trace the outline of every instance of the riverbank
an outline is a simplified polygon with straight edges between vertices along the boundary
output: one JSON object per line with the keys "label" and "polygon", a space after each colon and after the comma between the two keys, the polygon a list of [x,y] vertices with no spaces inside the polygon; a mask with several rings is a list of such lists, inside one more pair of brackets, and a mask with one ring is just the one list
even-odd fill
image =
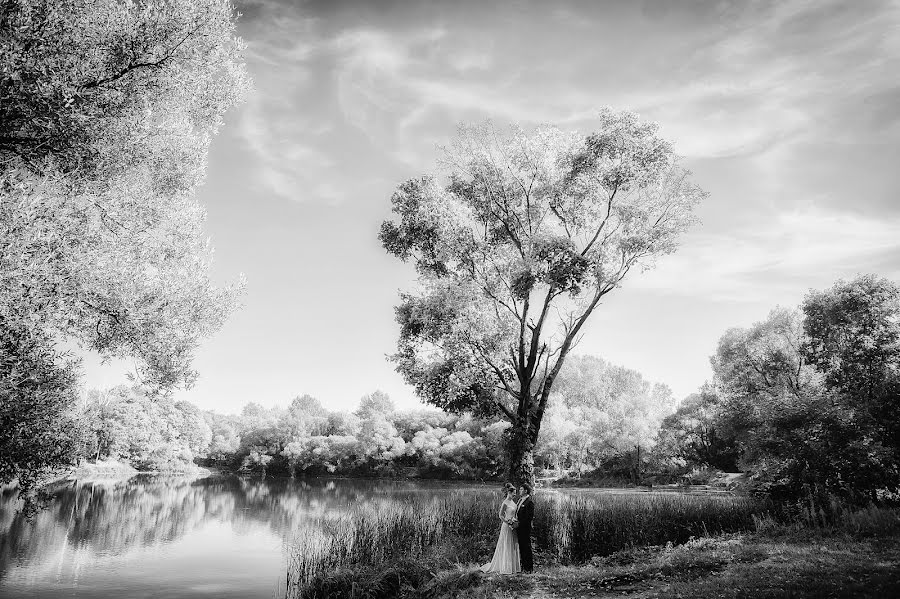
{"label": "riverbank", "polygon": [[607,489],[621,488],[633,492],[685,492],[714,494],[719,493],[747,493],[748,475],[745,473],[729,473],[712,470],[699,473],[687,474],[680,476],[650,476],[635,484],[632,480],[612,477],[575,477],[563,476],[542,478],[543,484],[548,487],[561,489],[572,488]]}
{"label": "riverbank", "polygon": [[469,570],[441,574],[430,589],[424,589],[417,597],[436,599],[455,597],[464,586],[465,596],[475,599],[498,599],[512,597],[531,599],[627,597],[644,599],[682,597],[700,599],[751,597],[766,598],[818,599],[822,597],[859,597],[880,598],[900,596],[900,537],[897,533],[861,538],[841,532],[821,531],[816,533],[783,531],[776,534],[764,533],[728,535],[698,539],[674,548],[654,548],[622,552],[586,566],[549,568],[529,576],[507,577],[484,577]]}
{"label": "riverbank", "polygon": [[[51,494],[57,489],[74,481],[85,482],[115,482],[124,481],[138,475],[187,476],[200,478],[217,474],[217,471],[194,464],[186,464],[182,467],[165,470],[139,470],[124,462],[112,459],[84,462],[74,467],[49,473],[40,480],[36,486],[36,491],[40,494]],[[13,481],[3,487],[3,492],[14,492],[17,487],[17,482]]]}
{"label": "riverbank", "polygon": [[449,599],[461,596],[476,599],[571,599],[585,597],[629,597],[642,599],[678,597],[700,598],[768,598],[817,599],[821,597],[880,597],[900,596],[900,510],[871,508],[844,515],[839,523],[823,527],[815,524],[778,524],[766,517],[756,519],[755,531],[694,538],[683,544],[624,549],[577,566],[553,565],[547,555],[537,555],[537,572],[531,575],[483,575],[475,563],[432,570],[417,560],[403,560],[366,577],[349,568],[319,580],[316,588],[298,596],[305,599],[334,598],[364,598]]}

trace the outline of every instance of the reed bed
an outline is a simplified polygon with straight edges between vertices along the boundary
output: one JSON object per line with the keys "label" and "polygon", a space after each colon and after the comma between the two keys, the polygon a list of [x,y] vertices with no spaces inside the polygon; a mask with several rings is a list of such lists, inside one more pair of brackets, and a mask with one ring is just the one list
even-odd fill
{"label": "reed bed", "polygon": [[[365,571],[369,573],[368,585],[418,585],[426,573],[460,564],[489,562],[499,529],[498,511],[499,497],[494,493],[469,489],[426,498],[417,493],[400,493],[374,498],[309,522],[291,546],[291,558],[286,581],[286,596],[295,598],[321,596],[322,590]],[[534,544],[540,560],[560,564],[578,564],[631,547],[683,543],[693,537],[752,529],[761,507],[750,499],[730,496],[697,496],[664,494],[614,495],[593,494],[570,495],[557,492],[542,492],[535,497]],[[318,592],[304,592],[314,586]],[[404,576],[417,579],[404,581]]]}

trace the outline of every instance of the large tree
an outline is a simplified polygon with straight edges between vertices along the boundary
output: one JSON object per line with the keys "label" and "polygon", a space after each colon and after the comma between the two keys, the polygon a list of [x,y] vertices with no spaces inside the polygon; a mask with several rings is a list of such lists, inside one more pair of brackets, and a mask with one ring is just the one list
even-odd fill
{"label": "large tree", "polygon": [[802,309],[805,316],[803,327],[805,335],[801,355],[825,375],[826,385],[845,394],[876,431],[880,441],[900,454],[900,286],[889,280],[871,275],[862,275],[850,281],[838,281],[830,290],[812,291],[804,298]]}
{"label": "large tree", "polygon": [[490,125],[462,127],[456,141],[444,153],[445,178],[426,176],[405,182],[391,197],[396,220],[383,223],[379,238],[388,252],[415,265],[420,281],[419,292],[403,294],[396,311],[401,330],[394,362],[425,401],[451,411],[470,411],[502,417],[510,422],[508,445],[510,477],[520,480],[533,480],[533,450],[555,380],[590,316],[605,295],[615,289],[633,269],[650,267],[655,257],[675,251],[677,237],[693,222],[692,209],[704,195],[677,161],[670,144],[657,135],[657,127],[630,114],[601,111],[596,132],[584,136],[545,125],[530,132],[519,129],[499,131]]}
{"label": "large tree", "polygon": [[91,0],[0,0],[0,316],[7,322],[78,343],[107,357],[135,357],[143,380],[165,389],[192,380],[191,357],[200,339],[216,330],[234,307],[239,286],[219,288],[208,277],[212,252],[202,232],[204,212],[193,193],[203,179],[209,142],[221,124],[224,111],[240,99],[247,86],[240,40],[234,37],[234,14],[229,0]]}
{"label": "large tree", "polygon": [[746,329],[731,329],[721,338],[712,361],[719,398],[712,420],[714,426],[735,440],[740,451],[739,465],[750,471],[755,488],[776,499],[793,500],[809,495],[827,500],[830,494],[864,502],[877,498],[880,489],[896,492],[900,478],[896,443],[898,392],[896,373],[898,368],[898,290],[892,283],[870,276],[846,283],[841,281],[830,290],[809,292],[800,310],[773,309],[767,319]]}

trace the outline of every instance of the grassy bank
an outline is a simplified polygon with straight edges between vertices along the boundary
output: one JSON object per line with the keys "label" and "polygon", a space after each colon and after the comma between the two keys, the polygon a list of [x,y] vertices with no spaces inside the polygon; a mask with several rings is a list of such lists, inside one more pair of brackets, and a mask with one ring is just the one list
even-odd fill
{"label": "grassy bank", "polygon": [[657,598],[681,597],[704,598],[754,598],[885,597],[900,596],[900,511],[874,508],[844,515],[840,522],[824,526],[809,522],[793,525],[778,524],[764,517],[757,519],[755,531],[719,534],[691,539],[685,543],[623,549],[580,565],[545,564],[532,576],[484,576],[477,569],[477,564],[457,564],[439,571],[429,571],[419,559],[402,559],[381,568],[341,568],[327,576],[319,576],[307,593],[293,596],[318,597],[440,599],[469,596],[474,599],[610,597]]}
{"label": "grassy bank", "polygon": [[818,599],[825,597],[883,598],[900,596],[900,513],[895,510],[880,510],[875,508],[848,515],[842,522],[825,527],[803,525],[779,525],[764,519],[759,521],[760,530],[749,533],[734,533],[694,539],[683,545],[629,549],[577,567],[552,567],[527,577],[480,576],[470,568],[460,568],[440,574],[431,585],[408,591],[407,597],[438,599],[462,596],[474,599],[612,597],[655,599],[678,597],[697,599],[779,598]]}
{"label": "grassy bank", "polygon": [[[287,579],[287,597],[295,598],[356,596],[395,597],[403,587],[421,588],[430,584],[435,572],[465,564],[489,562],[500,526],[497,514],[499,499],[494,493],[451,492],[439,498],[424,500],[417,494],[394,495],[381,501],[377,498],[357,506],[348,513],[318,519],[293,546],[294,553]],[[539,567],[579,564],[626,549],[672,542],[678,545],[696,537],[751,529],[759,506],[748,499],[728,496],[718,497],[644,494],[629,495],[567,494],[546,492],[536,496],[535,538],[536,562]],[[368,595],[353,595],[363,587],[373,591]]]}

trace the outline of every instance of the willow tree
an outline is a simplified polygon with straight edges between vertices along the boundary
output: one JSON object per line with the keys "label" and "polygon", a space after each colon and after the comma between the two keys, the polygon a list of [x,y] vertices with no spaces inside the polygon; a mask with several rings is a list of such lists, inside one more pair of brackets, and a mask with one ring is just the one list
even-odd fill
{"label": "willow tree", "polygon": [[383,222],[379,238],[388,252],[415,265],[420,283],[418,292],[402,294],[396,313],[401,329],[397,352],[392,356],[397,368],[424,401],[450,411],[469,411],[509,420],[509,475],[516,480],[533,480],[533,450],[554,384],[566,359],[598,304],[634,270],[651,266],[656,257],[675,251],[678,236],[695,221],[691,211],[704,195],[679,164],[671,145],[657,135],[656,125],[640,121],[634,114],[602,111],[596,131],[586,136],[550,127],[499,132],[490,125],[463,127],[440,161],[446,176],[426,176],[403,183],[391,197],[396,220]]}
{"label": "willow tree", "polygon": [[0,0],[0,267],[0,322],[79,344],[106,357],[135,357],[142,379],[164,389],[192,381],[191,357],[199,341],[219,328],[235,304],[241,286],[217,287],[208,275],[212,253],[202,230],[205,212],[193,193],[204,177],[209,143],[221,124],[224,112],[240,100],[249,85],[242,58],[243,44],[234,34],[235,16],[230,0]]}

